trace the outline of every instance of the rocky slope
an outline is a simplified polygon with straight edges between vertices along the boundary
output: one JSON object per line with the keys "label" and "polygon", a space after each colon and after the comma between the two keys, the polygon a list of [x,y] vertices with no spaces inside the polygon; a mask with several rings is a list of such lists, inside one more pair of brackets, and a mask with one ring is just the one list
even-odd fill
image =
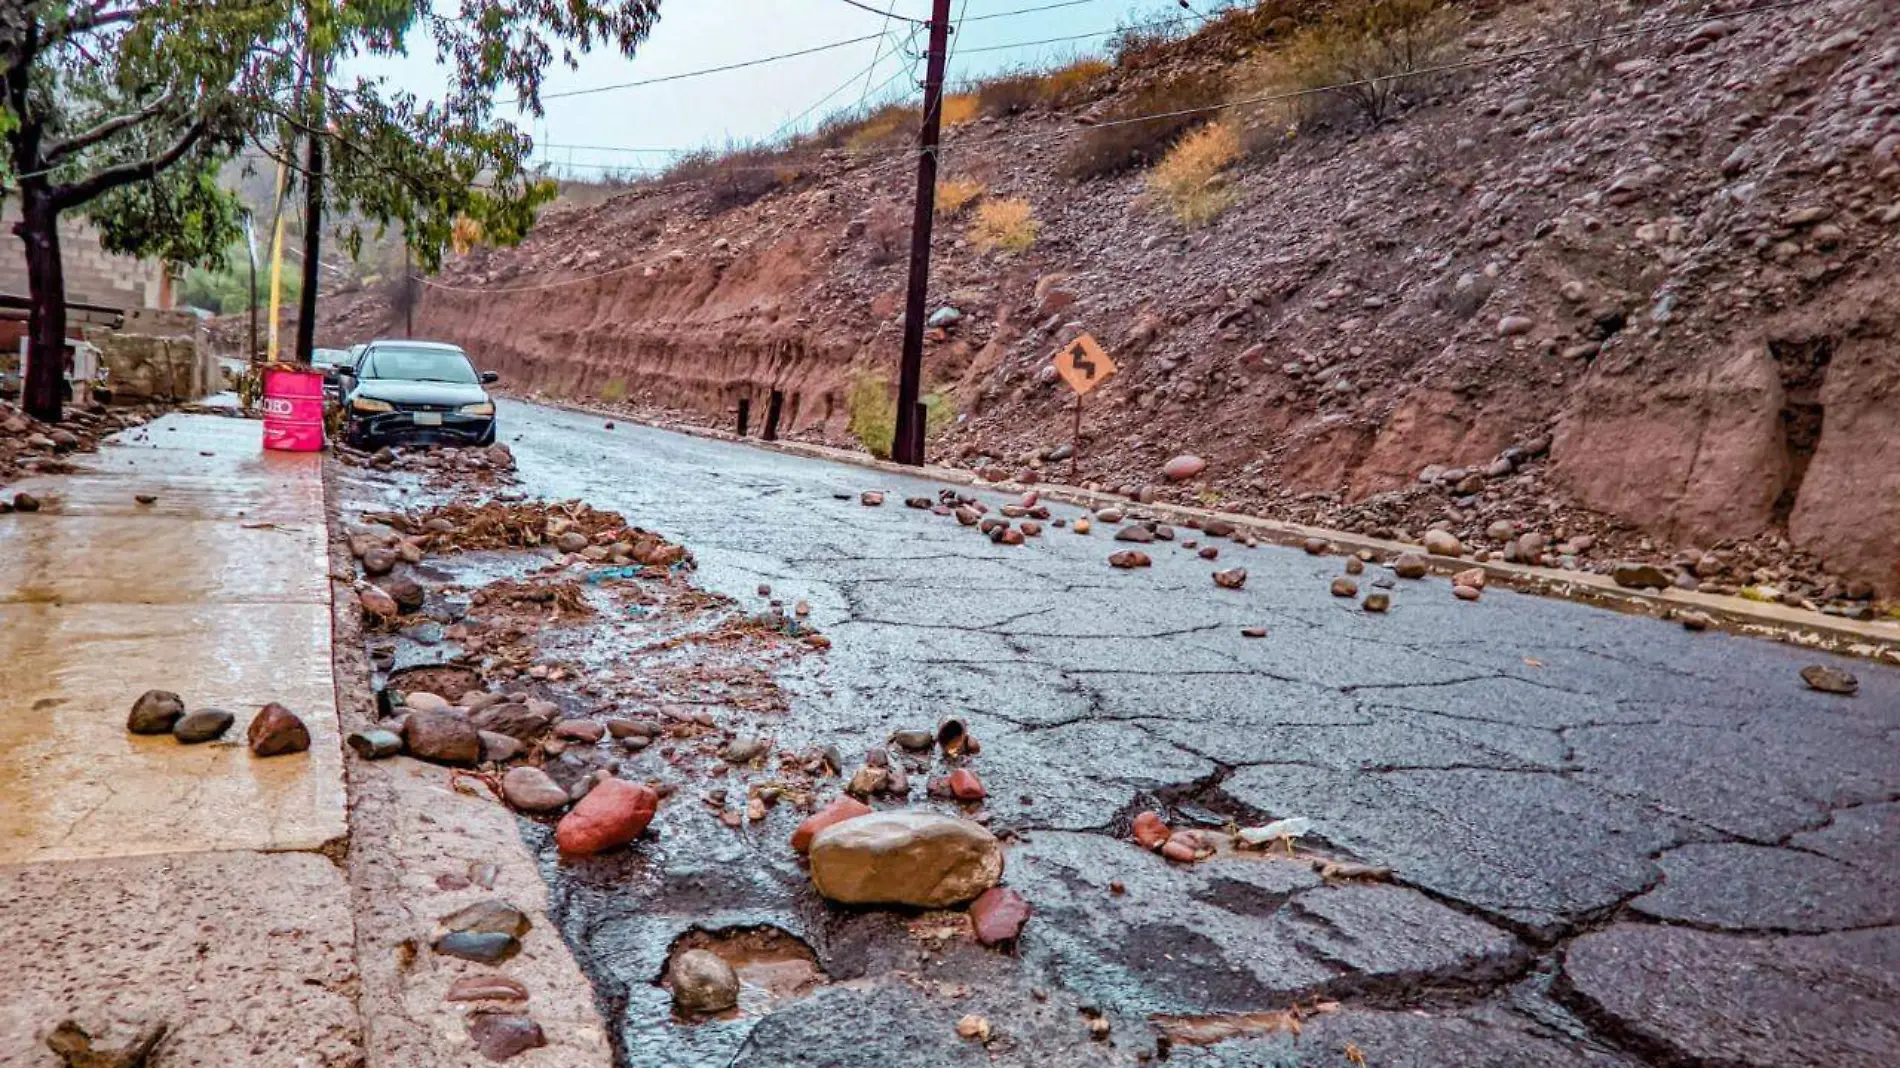
{"label": "rocky slope", "polygon": [[[934,461],[1071,471],[1049,459],[1068,438],[1073,401],[1048,368],[1050,355],[1085,330],[1107,345],[1122,372],[1087,401],[1079,477],[1173,499],[1406,536],[1448,527],[1475,549],[1517,556],[1564,548],[1585,567],[1634,553],[1675,562],[1682,582],[1818,601],[1900,594],[1900,84],[1900,8],[1845,0],[1763,8],[1736,2],[1661,4],[1613,20],[1648,30],[1588,49],[1557,48],[1498,63],[1515,53],[1576,40],[1604,2],[1464,8],[1454,58],[1479,63],[1420,88],[1396,118],[1369,132],[1336,115],[1233,168],[1234,206],[1209,227],[1185,229],[1149,200],[1140,174],[1076,184],[1059,173],[1069,143],[1152,72],[1112,72],[1083,111],[978,120],[948,133],[944,169],[1032,203],[1042,229],[1023,254],[977,252],[954,219],[939,229],[932,303],[962,313],[929,341],[926,374],[962,414],[930,444]],[[519,390],[587,402],[609,401],[728,426],[737,400],[784,390],[791,434],[844,441],[852,380],[896,366],[910,169],[904,157],[830,155],[798,182],[734,210],[716,211],[703,184],[638,191],[593,208],[551,212],[522,248],[474,253],[432,280],[417,315],[417,332],[459,341]],[[386,331],[387,307],[364,293],[327,304],[325,332],[341,343]],[[1174,65],[1222,67],[1248,50],[1214,29],[1170,52]],[[1200,476],[1167,484],[1159,467],[1184,451],[1210,461]]]}

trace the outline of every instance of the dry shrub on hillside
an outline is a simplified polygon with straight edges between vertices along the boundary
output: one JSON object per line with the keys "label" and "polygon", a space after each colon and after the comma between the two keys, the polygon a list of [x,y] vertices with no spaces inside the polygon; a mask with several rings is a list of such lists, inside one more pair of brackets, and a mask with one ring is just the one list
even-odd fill
{"label": "dry shrub on hillside", "polygon": [[987,186],[979,180],[967,176],[939,181],[936,192],[936,210],[939,215],[949,216],[958,214],[987,191]]}
{"label": "dry shrub on hillside", "polygon": [[1216,121],[1186,135],[1147,176],[1147,184],[1154,195],[1184,226],[1197,227],[1213,221],[1233,203],[1234,193],[1223,181],[1222,172],[1241,155],[1240,141],[1231,125]]}
{"label": "dry shrub on hillside", "polygon": [[1331,94],[1349,103],[1369,124],[1376,124],[1393,114],[1402,93],[1417,86],[1416,74],[1440,61],[1453,39],[1455,19],[1443,0],[1366,0],[1296,34],[1287,47],[1283,62],[1302,89],[1330,89]]}
{"label": "dry shrub on hillside", "polygon": [[897,208],[886,205],[874,211],[867,222],[864,235],[868,249],[868,261],[875,266],[883,266],[896,262],[905,251],[909,235],[909,225],[907,220]]}
{"label": "dry shrub on hillside", "polygon": [[718,150],[706,149],[683,155],[670,166],[662,177],[664,182],[697,182],[704,185],[712,211],[720,212],[747,205],[780,188],[795,183],[803,173],[788,157],[792,147],[749,146]]}
{"label": "dry shrub on hillside", "polygon": [[978,85],[974,92],[982,114],[994,117],[1007,117],[1038,107],[1058,109],[1072,107],[1085,102],[1092,96],[1096,81],[1113,70],[1111,65],[1099,59],[1082,59],[1048,72],[1019,72],[997,76]]}
{"label": "dry shrub on hillside", "polygon": [[[889,378],[875,373],[862,373],[853,379],[847,398],[848,430],[870,454],[879,459],[888,459],[895,434],[896,399]],[[925,411],[925,433],[927,437],[946,427],[956,414],[955,405],[941,393],[931,392],[921,398]]]}
{"label": "dry shrub on hillside", "polygon": [[1013,198],[985,200],[977,210],[976,218],[967,235],[972,244],[982,252],[995,251],[1020,252],[1032,247],[1038,235],[1041,226],[1027,200]]}
{"label": "dry shrub on hillside", "polygon": [[941,122],[944,127],[953,127],[970,122],[978,116],[980,108],[980,101],[975,93],[961,93],[944,96],[941,107]]}
{"label": "dry shrub on hillside", "polygon": [[1157,162],[1183,134],[1206,121],[1210,114],[1200,110],[1222,102],[1225,84],[1217,75],[1195,72],[1156,83],[1133,94],[1075,140],[1064,161],[1064,170],[1072,179],[1083,180],[1112,175],[1128,169]]}
{"label": "dry shrub on hillside", "polygon": [[910,143],[916,139],[921,123],[921,108],[891,104],[876,109],[860,118],[843,120],[821,131],[820,138],[829,147],[842,147],[857,155]]}

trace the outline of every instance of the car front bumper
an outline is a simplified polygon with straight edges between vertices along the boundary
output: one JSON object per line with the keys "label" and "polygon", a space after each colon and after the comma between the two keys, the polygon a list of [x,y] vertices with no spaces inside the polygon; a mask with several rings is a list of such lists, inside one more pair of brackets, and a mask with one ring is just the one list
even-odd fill
{"label": "car front bumper", "polygon": [[494,416],[471,416],[451,412],[423,413],[398,411],[385,413],[350,413],[346,431],[352,442],[373,447],[397,442],[435,444],[472,445],[492,438],[495,420]]}

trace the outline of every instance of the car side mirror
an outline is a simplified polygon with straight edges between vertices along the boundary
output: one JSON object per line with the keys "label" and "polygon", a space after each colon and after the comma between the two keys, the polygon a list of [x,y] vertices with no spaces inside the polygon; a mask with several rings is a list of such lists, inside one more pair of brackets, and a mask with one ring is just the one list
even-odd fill
{"label": "car side mirror", "polygon": [[499,373],[491,371],[485,371],[480,374],[480,380],[482,384],[493,384],[499,380]]}

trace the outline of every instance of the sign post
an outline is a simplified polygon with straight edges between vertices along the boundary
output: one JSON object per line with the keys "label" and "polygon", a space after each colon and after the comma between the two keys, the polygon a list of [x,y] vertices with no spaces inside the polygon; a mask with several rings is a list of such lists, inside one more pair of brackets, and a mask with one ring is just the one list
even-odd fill
{"label": "sign post", "polygon": [[1082,408],[1085,396],[1118,370],[1116,366],[1092,335],[1084,333],[1054,357],[1054,366],[1060,376],[1076,394],[1076,402],[1071,455],[1071,478],[1076,477],[1081,450]]}

